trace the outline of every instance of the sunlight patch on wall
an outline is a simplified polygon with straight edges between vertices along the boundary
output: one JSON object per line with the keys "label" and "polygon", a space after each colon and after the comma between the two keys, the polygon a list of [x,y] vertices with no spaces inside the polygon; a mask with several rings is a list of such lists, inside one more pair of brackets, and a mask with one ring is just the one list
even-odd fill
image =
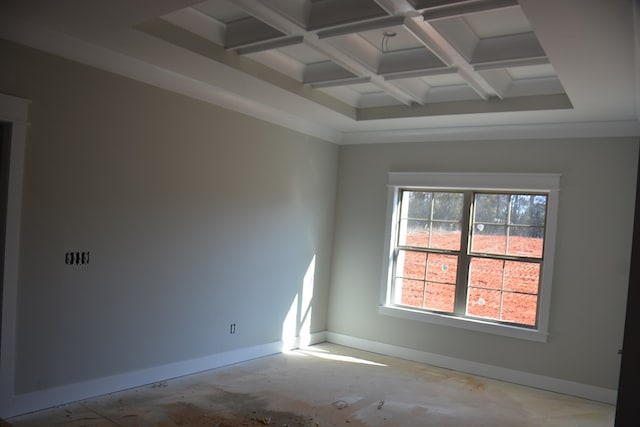
{"label": "sunlight patch on wall", "polygon": [[305,274],[303,281],[301,304],[301,311],[300,334],[299,332],[300,341],[299,346],[303,347],[311,345],[311,329],[312,307],[312,303],[314,287],[316,256],[314,255]]}
{"label": "sunlight patch on wall", "polygon": [[312,307],[315,274],[316,256],[314,255],[307,269],[302,281],[301,292],[295,295],[283,323],[282,330],[282,351],[287,352],[300,347],[304,347],[310,345],[311,341],[311,329]]}
{"label": "sunlight patch on wall", "polygon": [[287,352],[293,350],[296,346],[296,340],[298,309],[298,294],[296,294],[292,302],[289,310],[287,314],[283,323],[282,332],[282,351]]}

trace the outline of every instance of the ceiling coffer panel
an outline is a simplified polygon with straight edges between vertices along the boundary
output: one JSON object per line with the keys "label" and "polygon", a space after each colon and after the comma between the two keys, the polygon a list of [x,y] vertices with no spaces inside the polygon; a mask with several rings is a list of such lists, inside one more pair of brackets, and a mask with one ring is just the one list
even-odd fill
{"label": "ceiling coffer panel", "polygon": [[253,44],[276,39],[285,36],[285,34],[257,19],[253,17],[248,17],[230,22],[226,24],[225,43],[225,48],[237,48]]}
{"label": "ceiling coffer panel", "polygon": [[432,69],[440,69],[447,66],[426,48],[421,47],[419,48],[384,53],[381,57],[378,68],[377,73],[381,75],[392,75],[405,72],[423,70],[426,72]]}
{"label": "ceiling coffer panel", "polygon": [[306,66],[303,77],[303,82],[307,84],[320,83],[324,82],[325,83],[340,81],[349,81],[350,79],[357,78],[358,76],[330,61],[321,62],[310,64]]}
{"label": "ceiling coffer panel", "polygon": [[352,23],[375,18],[379,18],[388,15],[386,11],[379,6],[374,0],[311,0],[311,4],[309,16],[306,25],[306,30],[314,30]]}
{"label": "ceiling coffer panel", "polygon": [[520,62],[530,62],[534,59],[538,63],[534,65],[547,62],[546,55],[542,47],[533,32],[495,37],[480,40],[474,50],[471,60],[471,64],[475,65],[486,64],[501,64],[508,63],[514,66]]}
{"label": "ceiling coffer panel", "polygon": [[[376,113],[376,118],[383,110],[391,117],[430,115],[432,110],[424,107],[430,104],[461,103],[460,111],[469,112],[469,107],[461,104],[472,100],[479,107],[485,102],[487,111],[500,111],[501,101],[517,97],[522,104],[529,96],[534,109],[539,109],[548,95],[564,95],[563,87],[517,0],[210,0],[193,7],[211,18],[212,24],[224,27],[224,48],[231,54],[243,55],[247,60],[256,61],[296,83],[283,85],[296,94],[315,100],[314,90],[359,110],[385,107]],[[549,108],[571,104],[559,102],[554,97]],[[189,27],[182,24],[186,20],[173,20],[189,32]],[[361,87],[371,87],[370,91],[362,92]],[[232,62],[242,72],[241,63]],[[369,117],[359,111],[357,117]],[[451,105],[446,111],[456,111]],[[512,108],[505,103],[505,111]]]}
{"label": "ceiling coffer panel", "polygon": [[[414,142],[422,139],[413,129],[437,136],[476,136],[476,131],[460,130],[476,127],[493,139],[496,126],[507,126],[498,135],[530,136],[523,126],[561,135],[591,135],[591,128],[640,130],[637,62],[638,58],[640,3],[636,0],[173,0],[151,1],[72,0],[67,8],[57,8],[48,0],[26,0],[18,2],[0,1],[0,32],[4,39],[79,60],[153,84],[324,138],[366,143],[370,134],[352,137],[353,133],[384,131],[381,142],[398,131]],[[565,127],[542,126],[562,122]]]}

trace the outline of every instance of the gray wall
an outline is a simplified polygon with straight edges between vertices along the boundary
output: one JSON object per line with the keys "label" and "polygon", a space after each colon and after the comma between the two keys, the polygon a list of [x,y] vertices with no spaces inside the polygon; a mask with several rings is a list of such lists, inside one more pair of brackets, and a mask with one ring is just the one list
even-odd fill
{"label": "gray wall", "polygon": [[[281,340],[284,320],[296,295],[301,294],[303,278],[312,260],[316,256],[311,332],[325,331],[326,321],[338,153],[337,146],[198,101],[0,40],[0,92],[32,100],[26,152],[18,307],[16,392],[23,393]],[[91,251],[89,266],[66,266],[65,251]],[[237,323],[237,334],[229,335],[229,324]]]}
{"label": "gray wall", "polygon": [[[16,392],[25,393],[280,340],[285,319],[295,297],[301,298],[303,278],[312,260],[316,256],[311,332],[326,330],[458,358],[610,388],[616,388],[629,263],[638,144],[636,139],[439,143],[337,146],[185,97],[0,40],[0,58],[12,58],[0,66],[0,92],[32,100],[27,145],[18,310]],[[558,237],[548,343],[542,344],[382,316],[377,313],[386,208],[387,171],[562,172]],[[65,266],[64,253],[77,250],[91,250],[91,265],[83,267]],[[229,336],[229,323],[237,323],[238,333]]]}
{"label": "gray wall", "polygon": [[[586,139],[568,140],[386,144],[341,147],[329,319],[329,331],[432,353],[613,389],[617,387],[620,360],[616,350],[621,349],[629,268],[638,148],[638,139]],[[381,281],[387,194],[387,171],[496,172],[535,172],[561,173],[558,231],[553,281],[549,339],[547,343],[538,343],[380,315],[377,311]]]}

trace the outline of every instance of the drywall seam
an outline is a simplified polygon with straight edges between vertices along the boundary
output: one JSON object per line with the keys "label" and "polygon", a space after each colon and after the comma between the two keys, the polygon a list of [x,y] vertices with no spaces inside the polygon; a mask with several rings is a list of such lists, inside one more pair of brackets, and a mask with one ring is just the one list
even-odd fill
{"label": "drywall seam", "polygon": [[399,358],[490,378],[522,385],[560,393],[614,405],[617,398],[617,390],[594,386],[510,369],[426,352],[331,332],[326,332],[327,342]]}

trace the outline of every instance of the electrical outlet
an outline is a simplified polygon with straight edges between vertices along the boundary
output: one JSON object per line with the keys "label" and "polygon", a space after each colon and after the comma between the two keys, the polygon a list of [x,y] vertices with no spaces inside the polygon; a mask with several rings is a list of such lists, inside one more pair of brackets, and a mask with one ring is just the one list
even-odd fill
{"label": "electrical outlet", "polygon": [[230,325],[230,334],[235,334],[236,332],[236,325],[237,324],[233,323],[231,324]]}
{"label": "electrical outlet", "polygon": [[90,258],[90,251],[84,251],[82,252],[78,251],[73,252],[65,252],[65,265],[84,265],[89,264]]}

